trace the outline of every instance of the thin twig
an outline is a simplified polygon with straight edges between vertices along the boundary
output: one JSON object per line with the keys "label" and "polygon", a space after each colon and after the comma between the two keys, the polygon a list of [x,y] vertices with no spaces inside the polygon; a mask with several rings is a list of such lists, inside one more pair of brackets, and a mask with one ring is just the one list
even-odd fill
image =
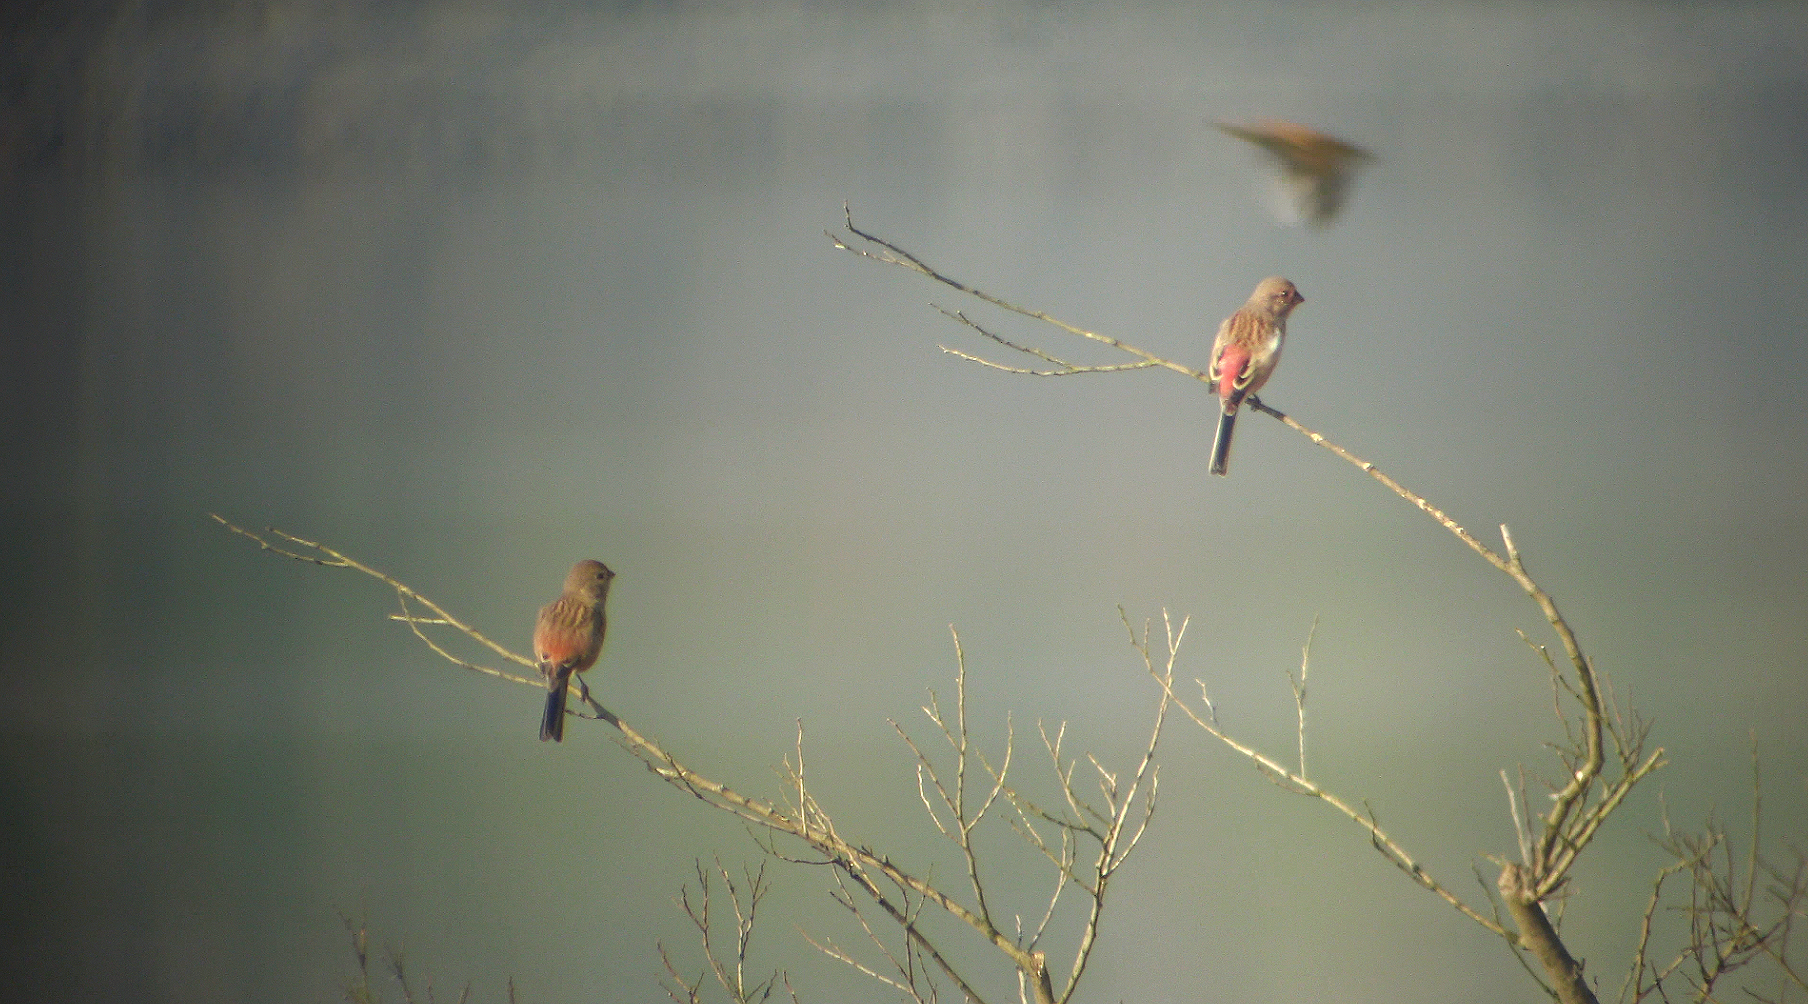
{"label": "thin twig", "polygon": [[1307,641],[1303,647],[1299,678],[1295,680],[1289,672],[1289,679],[1296,706],[1298,745],[1298,776],[1303,777],[1308,776],[1306,761],[1306,706],[1307,688],[1310,654],[1319,619],[1315,614],[1309,633]]}
{"label": "thin twig", "polygon": [[[849,206],[844,202],[844,220],[846,228],[851,234],[883,250],[876,252],[850,245],[832,233],[824,232],[836,248],[874,261],[906,268],[1002,309],[1052,325],[1070,334],[1115,348],[1140,358],[1143,366],[1126,368],[1162,367],[1208,383],[1206,374],[1161,358],[1112,337],[1071,325],[1041,311],[1017,305],[941,273],[892,242],[860,230],[853,223]],[[1011,347],[1051,361],[1055,360],[1038,352],[1005,343]],[[1033,375],[1067,375],[1063,373],[1048,372]],[[955,318],[972,325],[956,313]],[[1012,369],[997,364],[998,369]]]}
{"label": "thin twig", "polygon": [[1170,701],[1198,726],[1246,758],[1267,776],[1280,782],[1283,789],[1318,799],[1330,806],[1367,832],[1373,847],[1416,883],[1437,895],[1454,908],[1489,931],[1510,941],[1514,940],[1514,935],[1497,922],[1475,910],[1433,877],[1393,838],[1382,829],[1372,815],[1359,812],[1332,792],[1289,770],[1268,756],[1241,742],[1218,727],[1214,721],[1202,716],[1174,693],[1171,680],[1152,673]]}

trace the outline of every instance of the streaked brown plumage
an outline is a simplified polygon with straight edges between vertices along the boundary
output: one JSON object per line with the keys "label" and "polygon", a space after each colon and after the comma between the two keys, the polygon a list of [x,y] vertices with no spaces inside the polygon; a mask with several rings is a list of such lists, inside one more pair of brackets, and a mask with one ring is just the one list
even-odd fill
{"label": "streaked brown plumage", "polygon": [[1225,133],[1254,144],[1267,154],[1275,170],[1280,191],[1294,215],[1315,226],[1325,226],[1334,219],[1347,199],[1358,167],[1374,158],[1367,151],[1337,138],[1296,123],[1276,120],[1266,120],[1247,125],[1215,123]]}
{"label": "streaked brown plumage", "polygon": [[[562,741],[567,690],[573,676],[590,668],[600,656],[606,633],[605,602],[614,573],[599,561],[587,559],[574,565],[567,577],[561,595],[539,610],[533,637],[535,656],[548,688],[540,734],[542,740]],[[587,688],[579,678],[578,683],[587,698]]]}
{"label": "streaked brown plumage", "polygon": [[1282,277],[1270,277],[1259,282],[1248,301],[1222,322],[1212,348],[1208,377],[1216,385],[1222,406],[1210,463],[1211,474],[1227,475],[1229,453],[1236,415],[1244,399],[1260,390],[1270,378],[1280,358],[1289,313],[1304,300],[1293,283]]}

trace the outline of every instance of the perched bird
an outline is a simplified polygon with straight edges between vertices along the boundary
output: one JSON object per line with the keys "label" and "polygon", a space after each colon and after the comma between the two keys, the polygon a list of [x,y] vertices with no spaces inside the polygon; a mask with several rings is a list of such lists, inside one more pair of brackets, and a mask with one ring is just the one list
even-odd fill
{"label": "perched bird", "polygon": [[1374,158],[1366,151],[1344,141],[1292,122],[1269,120],[1247,125],[1216,123],[1217,128],[1234,137],[1248,141],[1263,150],[1272,162],[1285,216],[1323,227],[1332,221],[1346,201],[1358,167]]}
{"label": "perched bird", "polygon": [[1280,359],[1289,313],[1305,300],[1291,281],[1280,277],[1271,277],[1260,281],[1248,301],[1222,322],[1212,348],[1208,377],[1217,387],[1221,407],[1209,472],[1224,477],[1227,473],[1229,453],[1237,411],[1245,398],[1256,393],[1269,379]]}
{"label": "perched bird", "polygon": [[[541,740],[562,741],[568,682],[595,664],[601,652],[606,634],[605,602],[614,573],[601,562],[589,559],[576,563],[567,576],[560,596],[539,610],[533,637],[534,654],[548,690],[540,733]],[[578,685],[588,700],[588,689],[579,678]]]}

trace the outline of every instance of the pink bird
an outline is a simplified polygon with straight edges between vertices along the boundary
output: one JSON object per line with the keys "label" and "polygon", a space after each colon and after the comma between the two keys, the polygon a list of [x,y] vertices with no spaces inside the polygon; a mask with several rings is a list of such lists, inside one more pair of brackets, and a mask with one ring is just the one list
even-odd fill
{"label": "pink bird", "polygon": [[1213,345],[1208,377],[1217,387],[1221,408],[1210,464],[1211,474],[1227,476],[1230,446],[1237,412],[1244,399],[1255,394],[1269,379],[1280,359],[1289,313],[1305,300],[1291,281],[1280,277],[1269,277],[1258,284],[1248,301],[1222,322]]}
{"label": "pink bird", "polygon": [[[533,637],[534,654],[548,689],[540,733],[541,740],[562,741],[567,690],[575,675],[592,667],[601,654],[607,625],[604,607],[614,573],[598,560],[579,561],[567,575],[561,595],[539,611]],[[588,698],[587,687],[578,679],[579,687]]]}

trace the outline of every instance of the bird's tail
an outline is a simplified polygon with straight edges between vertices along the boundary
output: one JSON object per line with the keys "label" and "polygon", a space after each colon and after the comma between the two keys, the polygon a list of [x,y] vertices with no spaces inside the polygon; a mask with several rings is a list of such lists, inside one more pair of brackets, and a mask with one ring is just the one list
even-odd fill
{"label": "bird's tail", "polygon": [[1228,459],[1237,412],[1235,410],[1221,411],[1216,431],[1209,470],[1213,475],[1226,476],[1228,472]]}
{"label": "bird's tail", "polygon": [[562,742],[569,674],[568,672],[560,672],[549,678],[549,690],[546,701],[540,732],[540,740]]}

